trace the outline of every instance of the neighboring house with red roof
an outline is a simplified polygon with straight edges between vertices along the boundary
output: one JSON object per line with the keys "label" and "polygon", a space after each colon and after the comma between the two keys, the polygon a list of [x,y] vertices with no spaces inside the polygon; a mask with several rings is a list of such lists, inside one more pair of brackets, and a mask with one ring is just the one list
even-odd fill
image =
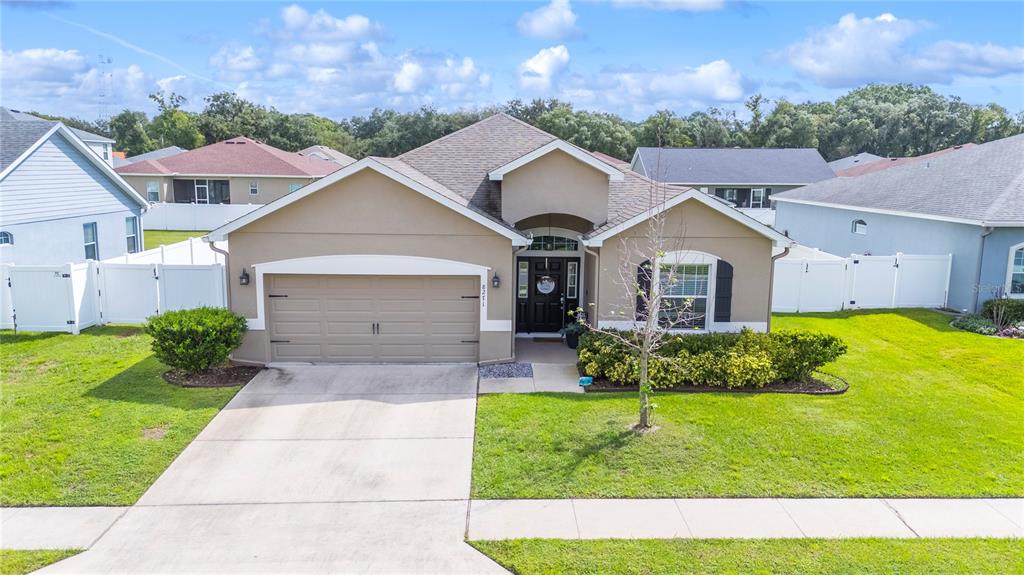
{"label": "neighboring house with red roof", "polygon": [[144,160],[117,167],[116,171],[137,191],[151,202],[218,204],[222,203],[243,204],[267,204],[343,167],[341,163],[285,151],[245,137],[238,137],[166,157]]}
{"label": "neighboring house with red roof", "polygon": [[959,145],[918,156],[893,158],[881,158],[865,163],[859,163],[843,169],[837,169],[835,173],[839,177],[853,177],[876,172],[911,163],[926,160],[963,149],[967,149],[977,145],[972,143]]}

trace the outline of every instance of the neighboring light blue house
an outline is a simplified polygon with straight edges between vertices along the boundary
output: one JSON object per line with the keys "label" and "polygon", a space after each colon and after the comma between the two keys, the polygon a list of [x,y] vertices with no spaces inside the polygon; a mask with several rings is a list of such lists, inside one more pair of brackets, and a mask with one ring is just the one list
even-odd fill
{"label": "neighboring light blue house", "polygon": [[69,128],[60,123],[42,120],[30,121],[14,118],[5,110],[0,110],[0,247],[0,262],[18,264],[58,264],[104,259],[142,250],[143,240],[141,217],[148,205],[112,168]]}
{"label": "neighboring light blue house", "polygon": [[907,254],[953,254],[948,307],[977,312],[982,302],[1002,293],[1012,298],[1024,298],[1024,135],[1018,135],[921,161],[855,177],[841,177],[772,196],[776,209],[775,227],[799,243],[841,256],[853,254],[891,255],[900,252]]}

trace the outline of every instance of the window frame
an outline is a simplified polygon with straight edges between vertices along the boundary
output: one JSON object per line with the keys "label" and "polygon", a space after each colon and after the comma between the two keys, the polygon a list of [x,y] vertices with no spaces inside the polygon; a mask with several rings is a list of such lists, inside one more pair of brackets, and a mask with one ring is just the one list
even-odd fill
{"label": "window frame", "polygon": [[660,271],[662,266],[669,265],[708,265],[708,287],[706,296],[707,301],[704,313],[704,326],[700,329],[679,327],[667,330],[671,333],[699,333],[716,331],[714,317],[717,282],[718,257],[709,253],[693,250],[680,250],[682,251],[668,252],[656,260],[658,272],[657,281],[651,281],[652,289],[661,290],[661,281]]}
{"label": "window frame", "polygon": [[579,283],[578,279],[579,269],[579,262],[575,261],[568,261],[566,264],[567,271],[566,286],[566,299],[579,299]]}
{"label": "window frame", "polygon": [[[209,180],[194,180],[194,186],[193,195],[195,203],[200,204],[209,204]],[[199,193],[202,187],[204,197],[201,200]]]}
{"label": "window frame", "polygon": [[[768,188],[761,187],[759,188],[751,188],[750,191],[749,208],[764,208],[764,204],[767,202],[768,192]],[[756,207],[754,204],[755,193],[759,193],[759,196]]]}
{"label": "window frame", "polygon": [[0,245],[14,245],[14,238],[13,233],[5,230],[0,230]]}
{"label": "window frame", "polygon": [[517,299],[528,299],[529,293],[529,260],[520,260],[517,264]]}
{"label": "window frame", "polygon": [[[666,300],[684,300],[689,299],[694,300],[705,299],[703,315],[700,319],[701,325],[693,327],[679,325],[669,328],[669,331],[682,332],[709,331],[709,327],[713,322],[713,288],[716,270],[714,262],[659,262],[657,287],[663,308]],[[694,295],[684,294],[673,296],[662,294],[663,287],[661,273],[664,268],[684,268],[686,267],[706,267],[706,286],[704,295]],[[676,275],[677,279],[685,275],[677,270]],[[659,309],[659,318],[663,311]]]}
{"label": "window frame", "polygon": [[[147,200],[153,203],[160,202],[160,180],[146,180],[146,186]],[[156,198],[154,200],[153,196],[154,192],[156,194]],[[151,189],[152,186],[155,190]]]}
{"label": "window frame", "polygon": [[[1013,299],[1024,299],[1024,292],[1014,293],[1011,291],[1013,286],[1013,275],[1024,275],[1024,267],[1021,272],[1015,272],[1014,270],[1016,255],[1021,252],[1022,262],[1024,264],[1024,242],[1014,245],[1010,246],[1009,250],[1005,284],[1004,290],[1007,297]],[[1022,279],[1022,285],[1024,285],[1024,279]]]}
{"label": "window frame", "polygon": [[[97,222],[85,222],[83,225],[83,245],[86,260],[93,259],[91,260],[99,261],[100,256],[99,249],[98,227]],[[92,229],[93,241],[89,241],[88,231]],[[92,257],[90,257],[90,246],[92,246]]]}
{"label": "window frame", "polygon": [[110,158],[110,145],[106,143],[102,144],[102,146],[103,151],[102,156],[104,160],[109,160]]}
{"label": "window frame", "polygon": [[856,218],[851,223],[851,233],[858,235],[867,235],[868,229],[868,224],[864,219]]}
{"label": "window frame", "polygon": [[139,221],[138,216],[125,216],[126,245],[127,253],[137,253],[140,251],[139,240]]}
{"label": "window frame", "polygon": [[259,184],[257,180],[249,180],[249,196],[257,196],[259,193]]}

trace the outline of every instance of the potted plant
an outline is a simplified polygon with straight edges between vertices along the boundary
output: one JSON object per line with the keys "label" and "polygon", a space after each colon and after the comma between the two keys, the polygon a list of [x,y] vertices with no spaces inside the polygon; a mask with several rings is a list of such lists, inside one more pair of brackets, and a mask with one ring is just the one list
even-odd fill
{"label": "potted plant", "polygon": [[586,332],[588,329],[586,325],[580,322],[574,322],[567,325],[560,330],[560,332],[565,338],[566,343],[570,349],[576,349],[578,345],[580,335]]}

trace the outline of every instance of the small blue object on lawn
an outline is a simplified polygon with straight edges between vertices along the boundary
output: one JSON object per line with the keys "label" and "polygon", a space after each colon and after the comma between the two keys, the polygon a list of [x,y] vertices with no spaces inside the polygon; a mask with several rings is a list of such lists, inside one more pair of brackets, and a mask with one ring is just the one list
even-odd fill
{"label": "small blue object on lawn", "polygon": [[589,376],[583,376],[579,378],[579,385],[584,387],[587,386],[591,385],[593,382],[593,377]]}

